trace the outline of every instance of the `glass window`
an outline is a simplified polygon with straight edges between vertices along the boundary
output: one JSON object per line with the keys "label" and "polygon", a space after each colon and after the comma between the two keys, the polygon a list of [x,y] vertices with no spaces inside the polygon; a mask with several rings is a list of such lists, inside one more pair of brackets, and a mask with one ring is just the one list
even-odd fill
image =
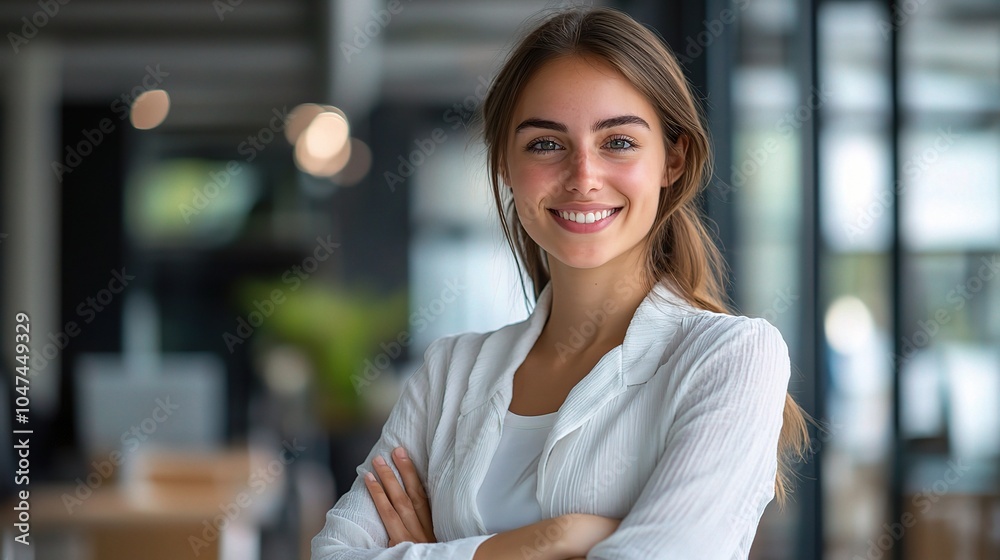
{"label": "glass window", "polygon": [[502,234],[485,170],[485,155],[481,149],[469,147],[467,139],[456,132],[454,138],[438,146],[437,151],[419,169],[413,180],[412,221],[414,229],[410,245],[411,279],[410,283],[413,345],[410,352],[411,361],[421,359],[425,348],[434,340],[445,335],[468,331],[487,332],[524,318],[527,314],[513,256]]}
{"label": "glass window", "polygon": [[825,2],[818,11],[819,80],[830,92],[819,132],[819,188],[821,245],[828,250],[821,256],[821,290],[818,305],[824,327],[828,384],[826,390],[827,428],[820,436],[823,482],[825,555],[829,558],[867,557],[869,543],[879,538],[879,529],[890,516],[889,489],[892,440],[892,313],[889,283],[894,187],[891,181],[893,164],[888,126],[890,105],[889,44],[882,28],[887,16],[881,2]]}

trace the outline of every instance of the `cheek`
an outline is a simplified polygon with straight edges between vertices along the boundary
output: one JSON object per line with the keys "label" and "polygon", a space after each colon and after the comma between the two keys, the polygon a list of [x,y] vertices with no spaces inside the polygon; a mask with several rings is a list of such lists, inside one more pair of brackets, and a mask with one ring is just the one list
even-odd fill
{"label": "cheek", "polygon": [[557,183],[558,173],[558,166],[552,165],[528,164],[515,164],[511,166],[511,183],[515,192],[522,192],[529,196],[535,194],[540,193],[550,189]]}
{"label": "cheek", "polygon": [[[640,210],[644,212],[654,212],[661,187],[662,171],[645,162],[635,162],[634,164],[617,166],[612,175],[616,189],[629,199],[635,210]],[[652,208],[647,208],[650,204]]]}
{"label": "cheek", "polygon": [[516,166],[511,167],[510,179],[515,205],[522,222],[531,222],[538,219],[544,199],[549,197],[554,190],[559,186],[557,168],[553,166],[525,165]]}
{"label": "cheek", "polygon": [[514,202],[518,218],[521,224],[527,231],[531,232],[535,223],[539,222],[542,217],[541,211],[537,202],[537,198],[515,191]]}

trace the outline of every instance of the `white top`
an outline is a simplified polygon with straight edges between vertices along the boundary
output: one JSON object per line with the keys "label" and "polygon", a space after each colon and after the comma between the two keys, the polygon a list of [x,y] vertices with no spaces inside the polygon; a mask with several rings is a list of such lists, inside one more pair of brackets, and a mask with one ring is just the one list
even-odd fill
{"label": "white top", "polygon": [[546,438],[556,419],[556,413],[532,416],[518,415],[508,410],[505,415],[501,438],[477,498],[478,509],[486,530],[492,534],[519,528],[541,520],[541,511],[536,496],[538,463]]}
{"label": "white top", "polygon": [[[623,519],[618,531],[591,549],[588,559],[676,559],[723,560],[746,559],[763,509],[773,498],[778,439],[790,369],[788,350],[777,329],[764,320],[719,314],[693,308],[661,282],[642,301],[631,320],[622,344],[608,351],[567,396],[546,439],[538,463],[536,497],[544,519],[576,511]],[[425,558],[471,560],[478,546],[489,537],[476,501],[501,439],[502,420],[511,403],[513,374],[538,338],[551,307],[552,285],[547,285],[528,319],[488,333],[466,333],[438,338],[427,348],[422,366],[408,378],[375,446],[359,469],[352,486],[327,513],[326,524],[312,542],[312,559],[416,560]],[[406,447],[429,496],[437,544],[402,543],[387,550],[388,536],[362,478],[377,453],[388,459],[395,446]]]}

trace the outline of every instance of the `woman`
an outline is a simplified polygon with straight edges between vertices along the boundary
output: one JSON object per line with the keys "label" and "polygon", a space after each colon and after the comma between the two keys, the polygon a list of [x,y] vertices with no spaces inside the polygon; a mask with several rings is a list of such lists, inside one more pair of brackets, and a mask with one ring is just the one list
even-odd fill
{"label": "woman", "polygon": [[313,559],[357,558],[388,559],[612,558],[721,559],[746,558],[762,512],[773,497],[785,498],[789,457],[803,454],[807,438],[803,414],[786,392],[790,371],[787,349],[778,331],[765,321],[727,314],[723,299],[721,258],[697,215],[694,199],[709,173],[709,143],[695,103],[676,60],[654,34],[621,12],[601,8],[558,12],[529,33],[513,51],[494,82],[482,107],[491,186],[507,239],[532,280],[536,306],[528,319],[490,333],[466,333],[437,339],[426,351],[424,364],[409,379],[377,442],[350,491],[329,511],[325,528],[312,542]]}

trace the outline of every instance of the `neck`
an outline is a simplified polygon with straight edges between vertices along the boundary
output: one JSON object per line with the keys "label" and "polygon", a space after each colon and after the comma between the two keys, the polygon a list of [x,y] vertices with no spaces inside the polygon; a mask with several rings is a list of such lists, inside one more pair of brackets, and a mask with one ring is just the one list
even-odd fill
{"label": "neck", "polygon": [[618,266],[608,263],[601,267],[590,269],[580,269],[568,267],[550,258],[550,281],[552,285],[552,297],[550,313],[538,341],[542,346],[563,361],[571,361],[577,357],[585,359],[585,355],[595,352],[599,355],[622,343],[629,324],[638,306],[646,296],[650,287],[645,284],[642,263],[633,262]]}

